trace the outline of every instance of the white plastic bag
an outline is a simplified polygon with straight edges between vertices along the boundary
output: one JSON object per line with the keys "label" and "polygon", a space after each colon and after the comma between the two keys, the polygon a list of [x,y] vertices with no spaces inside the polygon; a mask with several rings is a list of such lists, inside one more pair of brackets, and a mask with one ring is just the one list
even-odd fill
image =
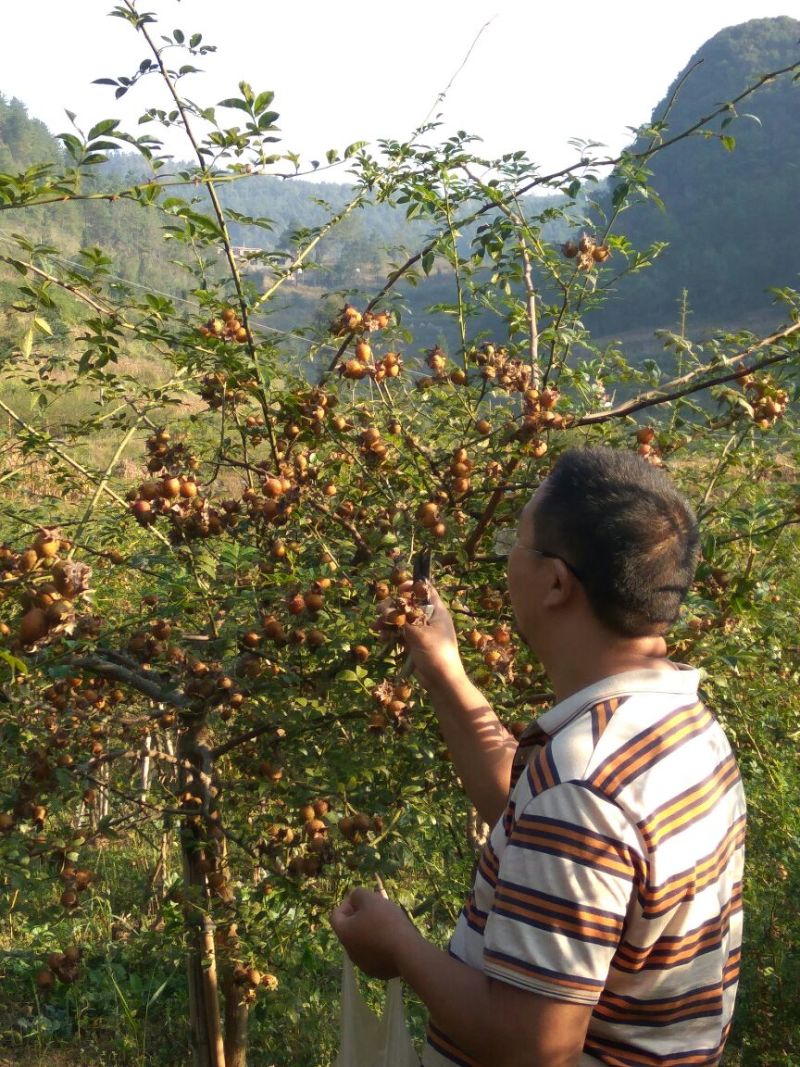
{"label": "white plastic bag", "polygon": [[346,953],[344,958],[340,1023],[340,1051],[334,1067],[420,1067],[420,1061],[406,1028],[403,1004],[403,985],[399,977],[387,982],[385,1004],[382,1016],[378,1019],[365,1003],[359,990],[354,965]]}

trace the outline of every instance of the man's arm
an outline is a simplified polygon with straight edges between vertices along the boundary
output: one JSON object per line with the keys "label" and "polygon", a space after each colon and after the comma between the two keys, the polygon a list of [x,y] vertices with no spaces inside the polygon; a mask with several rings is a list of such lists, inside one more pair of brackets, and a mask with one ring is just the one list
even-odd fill
{"label": "man's arm", "polygon": [[488,1067],[575,1067],[579,1059],[593,1006],[576,1004],[541,996],[491,978],[425,941],[397,906],[377,894],[361,889],[353,891],[332,915],[333,928],[354,961],[365,973],[384,978],[400,975],[427,1006],[434,1024],[466,1054]]}
{"label": "man's arm", "polygon": [[431,698],[444,738],[465,791],[484,821],[492,826],[503,813],[509,793],[511,766],[518,743],[501,723],[482,694],[467,677],[459,652],[456,632],[451,616],[435,589],[430,586],[430,599],[434,610],[427,626],[405,626],[403,634],[416,676]]}

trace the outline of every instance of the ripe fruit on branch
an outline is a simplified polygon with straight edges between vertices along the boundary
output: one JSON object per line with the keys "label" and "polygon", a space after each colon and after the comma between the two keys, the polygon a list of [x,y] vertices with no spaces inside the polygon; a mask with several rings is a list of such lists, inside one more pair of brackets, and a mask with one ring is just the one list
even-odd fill
{"label": "ripe fruit on branch", "polygon": [[45,612],[39,608],[32,608],[21,617],[19,636],[23,645],[32,645],[47,636],[49,629],[49,625]]}
{"label": "ripe fruit on branch", "polygon": [[338,368],[343,377],[353,380],[359,380],[365,377],[368,372],[367,366],[356,359],[352,359],[347,361]]}

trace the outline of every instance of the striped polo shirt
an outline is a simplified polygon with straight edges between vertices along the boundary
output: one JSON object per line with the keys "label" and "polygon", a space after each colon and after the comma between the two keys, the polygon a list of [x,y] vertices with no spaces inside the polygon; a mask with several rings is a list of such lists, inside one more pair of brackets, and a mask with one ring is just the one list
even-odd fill
{"label": "striped polo shirt", "polygon": [[[521,737],[506,810],[493,829],[478,863],[475,880],[450,943],[450,954],[494,978],[548,997],[594,1006],[579,1067],[676,1067],[717,1064],[730,1028],[739,971],[746,803],[735,759],[720,725],[697,698],[698,671],[681,665],[676,669],[628,672],[608,678],[569,697],[536,720]],[[423,1062],[426,1067],[481,1067],[431,1021]]]}

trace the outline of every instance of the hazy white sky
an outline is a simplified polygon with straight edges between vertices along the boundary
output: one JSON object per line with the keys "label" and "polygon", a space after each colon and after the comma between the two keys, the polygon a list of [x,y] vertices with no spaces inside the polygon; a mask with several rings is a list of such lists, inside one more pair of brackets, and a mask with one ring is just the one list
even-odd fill
{"label": "hazy white sky", "polygon": [[[436,108],[451,129],[462,128],[483,138],[488,155],[524,148],[548,170],[573,161],[570,137],[593,138],[617,151],[630,139],[625,127],[643,123],[672,80],[702,43],[724,27],[760,17],[787,15],[800,19],[800,0],[677,0],[656,5],[645,0],[572,0],[566,4],[529,0],[401,0],[390,5],[379,0],[140,0],[138,9],[156,12],[166,30],[200,31],[219,51],[196,64],[208,73],[184,81],[186,94],[207,106],[235,93],[238,80],[247,79],[257,91],[273,89],[285,147],[312,159],[356,140],[404,137],[427,116],[459,66],[483,24],[490,22],[444,100]],[[0,40],[0,94],[18,97],[56,133],[68,128],[64,108],[72,109],[85,129],[100,117],[121,116],[131,130],[144,107],[168,103],[154,77],[146,78],[118,104],[111,89],[90,84],[94,78],[132,73],[147,53],[144,41],[122,20],[106,17],[113,0],[32,0],[24,4],[5,2]],[[176,141],[169,145],[184,159],[190,152]]]}

